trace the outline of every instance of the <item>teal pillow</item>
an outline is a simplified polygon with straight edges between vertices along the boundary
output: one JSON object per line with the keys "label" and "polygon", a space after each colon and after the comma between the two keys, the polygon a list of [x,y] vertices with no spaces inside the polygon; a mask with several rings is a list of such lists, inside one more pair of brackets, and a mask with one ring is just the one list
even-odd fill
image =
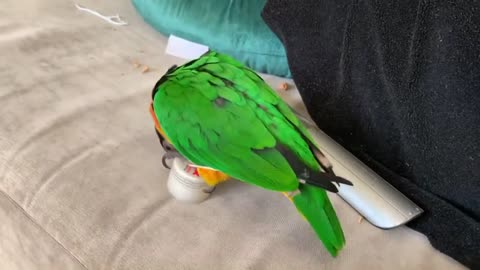
{"label": "teal pillow", "polygon": [[285,77],[291,77],[283,44],[264,22],[260,15],[266,0],[200,0],[196,1],[188,0],[132,0],[134,6],[147,23],[161,33],[167,36],[171,34],[195,42],[203,44],[214,50],[231,55],[251,68],[259,72]]}

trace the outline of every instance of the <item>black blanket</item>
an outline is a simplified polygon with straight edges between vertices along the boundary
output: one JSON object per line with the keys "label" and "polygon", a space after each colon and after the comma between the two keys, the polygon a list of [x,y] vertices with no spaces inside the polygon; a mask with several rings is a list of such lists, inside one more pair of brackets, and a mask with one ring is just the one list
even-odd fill
{"label": "black blanket", "polygon": [[414,1],[284,0],[268,0],[262,14],[264,20],[284,43],[293,78],[308,109],[318,126],[424,209],[426,213],[408,225],[426,235],[434,247],[473,269],[480,269],[480,5],[479,1]]}

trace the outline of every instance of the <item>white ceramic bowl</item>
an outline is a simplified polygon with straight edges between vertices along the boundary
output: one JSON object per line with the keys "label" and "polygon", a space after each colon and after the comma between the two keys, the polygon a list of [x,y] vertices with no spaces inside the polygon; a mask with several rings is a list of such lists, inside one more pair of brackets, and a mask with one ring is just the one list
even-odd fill
{"label": "white ceramic bowl", "polygon": [[172,167],[169,174],[167,186],[170,193],[178,200],[191,203],[199,203],[205,200],[209,197],[213,187],[207,185],[204,180],[199,177],[192,174],[184,170],[188,163],[186,160],[178,158],[174,158]]}

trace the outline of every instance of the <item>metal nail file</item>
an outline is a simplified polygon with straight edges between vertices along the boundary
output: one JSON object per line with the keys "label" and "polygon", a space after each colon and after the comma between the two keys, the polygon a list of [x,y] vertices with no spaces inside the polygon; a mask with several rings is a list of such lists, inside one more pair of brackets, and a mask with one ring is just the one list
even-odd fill
{"label": "metal nail file", "polygon": [[377,227],[384,229],[389,229],[397,227],[406,223],[417,217],[423,213],[422,209],[390,184],[343,147],[318,128],[313,121],[298,113],[297,115],[309,130],[322,151],[333,165],[333,170],[335,174],[351,181],[354,186],[340,185],[338,195],[350,205],[361,215],[372,224]]}

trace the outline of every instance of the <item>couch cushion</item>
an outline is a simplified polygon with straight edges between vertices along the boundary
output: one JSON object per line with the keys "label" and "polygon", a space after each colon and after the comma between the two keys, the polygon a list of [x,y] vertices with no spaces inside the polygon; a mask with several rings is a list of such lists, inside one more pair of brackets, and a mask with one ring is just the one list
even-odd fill
{"label": "couch cushion", "polygon": [[[357,223],[358,215],[336,195],[330,196],[345,227],[347,242],[346,250],[337,258],[330,257],[311,229],[282,195],[237,182],[222,184],[206,202],[194,205],[179,202],[171,198],[166,187],[167,170],[161,166],[161,151],[148,110],[151,89],[160,76],[172,65],[183,61],[163,54],[167,39],[146,25],[129,2],[107,1],[82,1],[83,5],[105,14],[119,13],[130,24],[122,27],[115,27],[98,18],[76,10],[70,1],[8,0],[0,6],[0,49],[3,53],[0,64],[0,190],[13,200],[30,218],[9,223],[7,233],[23,230],[18,223],[34,223],[51,238],[39,237],[35,239],[38,249],[51,249],[45,241],[54,240],[88,269],[386,269],[464,269],[460,265],[434,250],[423,236],[403,227],[388,231],[379,230],[367,222]],[[34,257],[37,253],[18,244],[7,246],[0,240],[0,253]],[[303,109],[298,93],[293,89],[280,94],[291,104]],[[58,258],[42,269],[66,269],[65,259]],[[149,65],[152,71],[145,73],[133,66],[133,60]],[[266,75],[268,82],[275,87],[285,80]],[[0,258],[0,269],[10,269],[12,262]],[[13,221],[12,215],[2,215],[0,228],[5,228],[4,217]]]}
{"label": "couch cushion", "polygon": [[186,39],[206,45],[217,51],[230,54],[257,71],[280,76],[289,77],[290,73],[284,49],[280,41],[266,25],[260,15],[266,0],[223,1],[213,0],[192,1],[186,0],[165,1],[145,0],[131,0],[138,11],[150,25],[165,35],[173,34]]}
{"label": "couch cushion", "polygon": [[0,192],[0,218],[1,222],[0,227],[0,269],[16,270],[27,269],[31,270],[40,269],[76,270],[85,269],[81,262],[67,250],[39,225],[5,193]]}

